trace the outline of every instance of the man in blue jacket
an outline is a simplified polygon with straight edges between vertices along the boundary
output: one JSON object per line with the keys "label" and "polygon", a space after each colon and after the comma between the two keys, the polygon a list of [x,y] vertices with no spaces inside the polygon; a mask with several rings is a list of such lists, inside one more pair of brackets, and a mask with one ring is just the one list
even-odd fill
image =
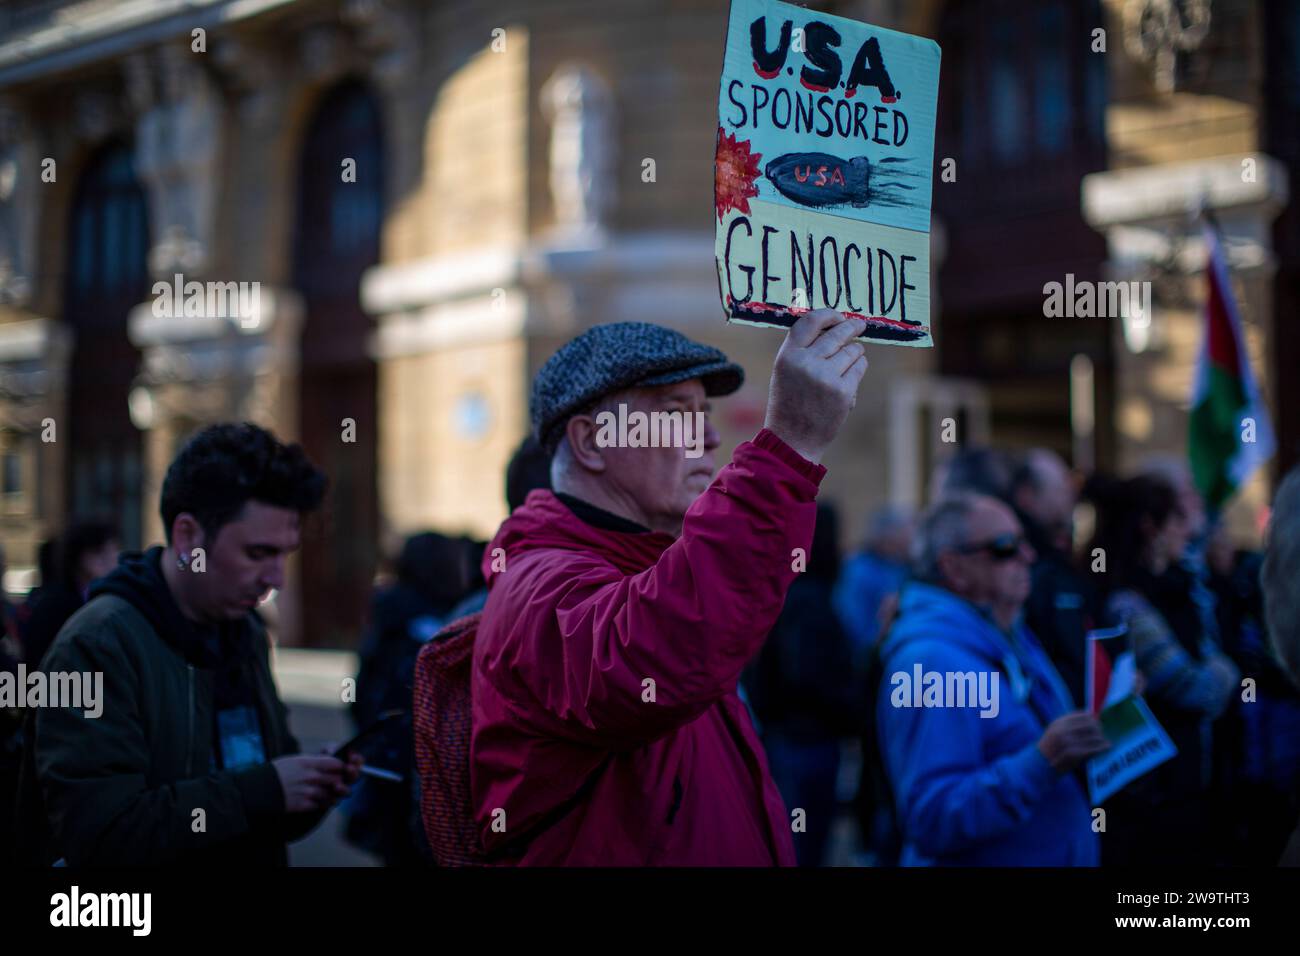
{"label": "man in blue jacket", "polygon": [[964,493],[939,501],[924,517],[914,549],[914,580],[903,587],[898,618],[882,645],[883,677],[876,707],[882,757],[892,790],[904,843],[903,865],[1048,866],[1090,866],[1098,863],[1099,845],[1085,791],[1073,772],[1083,761],[1108,747],[1097,720],[1087,712],[1071,712],[1070,695],[1044,651],[1020,621],[1034,555],[1012,510],[992,497]]}

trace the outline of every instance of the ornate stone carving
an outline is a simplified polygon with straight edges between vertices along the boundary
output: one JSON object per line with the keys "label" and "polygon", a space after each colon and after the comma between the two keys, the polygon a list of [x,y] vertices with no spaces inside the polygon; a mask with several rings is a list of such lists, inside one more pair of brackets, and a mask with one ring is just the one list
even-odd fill
{"label": "ornate stone carving", "polygon": [[131,100],[139,113],[136,123],[136,167],[149,192],[153,245],[149,257],[150,272],[158,278],[177,272],[196,273],[206,268],[210,248],[220,144],[221,106],[220,94],[202,66],[189,51],[164,47],[151,58],[136,57],[127,61],[128,87]]}
{"label": "ornate stone carving", "polygon": [[220,39],[214,50],[214,59],[223,79],[238,98],[238,108],[243,124],[255,127],[265,127],[276,119],[282,108],[284,86],[276,76],[276,61],[267,50],[252,45],[234,37]]}
{"label": "ornate stone carving", "polygon": [[309,78],[316,82],[328,82],[341,74],[346,66],[346,47],[345,38],[341,30],[333,24],[321,23],[307,28],[301,35],[299,42],[299,55],[304,70]]}
{"label": "ornate stone carving", "polygon": [[347,0],[341,11],[341,19],[355,29],[357,46],[371,61],[370,73],[376,82],[387,87],[399,85],[411,76],[418,62],[419,42],[418,20],[411,8],[394,0]]}
{"label": "ornate stone carving", "polygon": [[1210,0],[1128,0],[1124,9],[1124,38],[1129,55],[1153,65],[1155,88],[1162,93],[1172,93],[1175,87],[1175,70],[1178,52],[1188,53],[1199,48],[1209,31],[1211,12]]}
{"label": "ornate stone carving", "polygon": [[550,152],[550,183],[558,230],[569,232],[601,231],[615,199],[613,171],[615,134],[612,97],[605,83],[596,73],[582,65],[565,65],[556,71],[541,89],[541,107],[552,125]]}
{"label": "ornate stone carving", "polygon": [[30,126],[16,104],[10,101],[0,101],[0,303],[22,305],[29,301],[36,248],[36,232],[40,195],[39,191],[40,159]]}

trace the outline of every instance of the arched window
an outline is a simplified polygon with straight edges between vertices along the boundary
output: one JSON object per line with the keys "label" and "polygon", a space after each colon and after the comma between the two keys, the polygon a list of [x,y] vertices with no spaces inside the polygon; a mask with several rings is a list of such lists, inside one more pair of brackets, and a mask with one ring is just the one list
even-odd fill
{"label": "arched window", "polygon": [[304,142],[300,168],[298,217],[295,241],[295,280],[300,291],[310,299],[351,299],[358,294],[360,274],[377,261],[382,211],[382,147],[380,121],[374,98],[362,84],[350,81],[327,93],[316,110]]}
{"label": "arched window", "polygon": [[149,243],[146,198],[135,173],[131,147],[120,141],[101,147],[90,159],[75,189],[68,230],[68,263],[64,286],[65,319],[73,330],[74,344],[69,377],[68,420],[59,424],[68,436],[67,505],[70,514],[109,514],[119,519],[123,545],[131,549],[141,545],[141,446],[139,433],[129,418],[128,396],[140,357],[126,335],[129,311],[148,296],[147,252]]}
{"label": "arched window", "polygon": [[373,323],[360,307],[359,290],[363,272],[378,261],[383,208],[383,149],[381,123],[375,99],[363,84],[351,80],[326,93],[308,125],[302,148],[294,246],[294,282],[304,299],[305,319],[301,341],[300,436],[306,451],[330,476],[321,540],[313,539],[302,550],[302,616],[304,640],[316,645],[349,646],[356,642],[364,617],[379,546],[376,477],[376,367],[366,350]]}
{"label": "arched window", "polygon": [[[1019,177],[1050,166],[1052,158],[1086,156],[1084,164],[1095,166],[1103,151],[1105,55],[1093,52],[1091,30],[1102,22],[1098,0],[1000,0],[986,4],[949,3],[945,6],[938,32],[944,54],[939,124],[939,147],[959,159],[959,168],[999,177],[1014,169]],[[987,194],[987,187],[981,183],[976,193]]]}

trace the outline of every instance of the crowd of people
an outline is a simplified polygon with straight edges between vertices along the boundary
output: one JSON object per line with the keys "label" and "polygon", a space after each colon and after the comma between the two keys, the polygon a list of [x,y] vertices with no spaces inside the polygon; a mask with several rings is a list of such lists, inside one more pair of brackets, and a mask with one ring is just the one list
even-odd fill
{"label": "crowd of people", "polygon": [[[875,862],[1011,865],[1274,864],[1282,856],[1300,807],[1300,690],[1270,649],[1261,582],[1262,554],[1234,549],[1224,526],[1210,524],[1187,469],[1163,460],[1127,480],[1073,474],[1055,452],[965,449],[938,470],[930,492],[935,503],[915,521],[895,507],[874,513],[859,552],[841,564],[833,552],[823,554],[824,567],[842,567],[816,609],[791,602],[753,669],[753,704],[766,731],[774,773],[789,801],[822,806],[837,792],[835,765],[840,754],[861,754],[855,809],[866,857]],[[1098,827],[1079,767],[1107,747],[1084,695],[1088,633],[1122,625],[1136,659],[1144,698],[1178,750],[1175,757],[1106,800],[1104,826]],[[889,676],[919,667],[930,673],[997,671],[1013,694],[991,721],[968,709],[895,707],[890,699]],[[803,842],[810,862],[825,859],[824,830]],[[805,742],[799,753],[778,766],[793,724]],[[798,662],[810,659],[825,665],[810,682]],[[1076,534],[1075,513],[1084,514],[1092,528]],[[830,711],[825,704],[848,696],[851,706]],[[1059,773],[1048,777],[1040,755]],[[853,659],[851,677],[838,661]]]}
{"label": "crowd of people", "polygon": [[[821,310],[792,327],[774,365],[764,428],[717,468],[718,432],[706,425],[701,452],[603,443],[596,418],[611,407],[708,415],[712,401],[739,389],[744,372],[721,352],[644,322],[598,325],[561,348],[537,373],[530,406],[533,427],[504,476],[509,516],[489,543],[429,531],[409,537],[373,596],[351,715],[368,742],[335,754],[302,755],[271,677],[259,602],[279,587],[303,517],[321,505],[328,481],[297,448],[252,425],[212,425],[191,439],[169,468],[159,504],[167,543],[121,557],[111,522],[76,521],[41,553],[41,585],[18,607],[5,603],[1,667],[103,673],[107,700],[101,718],[57,706],[0,713],[0,813],[0,858],[28,863],[273,864],[341,800],[347,839],[393,866],[476,862],[554,865],[1041,865],[1277,864],[1300,815],[1299,473],[1279,487],[1268,554],[1235,550],[1222,524],[1207,514],[1186,467],[1163,460],[1126,479],[1076,475],[1054,451],[963,448],[935,472],[924,512],[888,505],[871,514],[859,545],[845,554],[837,509],[818,494],[824,454],[851,410],[866,363],[859,321]],[[1135,657],[1139,689],[1177,754],[1106,799],[1100,827],[1082,767],[1111,746],[1085,696],[1090,631],[1120,627]],[[900,673],[989,674],[998,693],[983,706],[910,706],[893,692]]]}

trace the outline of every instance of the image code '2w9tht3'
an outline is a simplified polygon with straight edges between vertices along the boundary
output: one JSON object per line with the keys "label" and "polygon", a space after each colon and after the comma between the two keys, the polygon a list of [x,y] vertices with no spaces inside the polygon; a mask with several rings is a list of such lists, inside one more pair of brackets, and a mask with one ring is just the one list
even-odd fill
{"label": "image code '2w9tht3'", "polygon": [[929,233],[940,50],[933,41],[770,0],[732,0],[720,94],[715,166],[715,248],[721,297],[729,322],[786,328],[808,309],[831,308],[866,319],[865,341],[931,347]]}

